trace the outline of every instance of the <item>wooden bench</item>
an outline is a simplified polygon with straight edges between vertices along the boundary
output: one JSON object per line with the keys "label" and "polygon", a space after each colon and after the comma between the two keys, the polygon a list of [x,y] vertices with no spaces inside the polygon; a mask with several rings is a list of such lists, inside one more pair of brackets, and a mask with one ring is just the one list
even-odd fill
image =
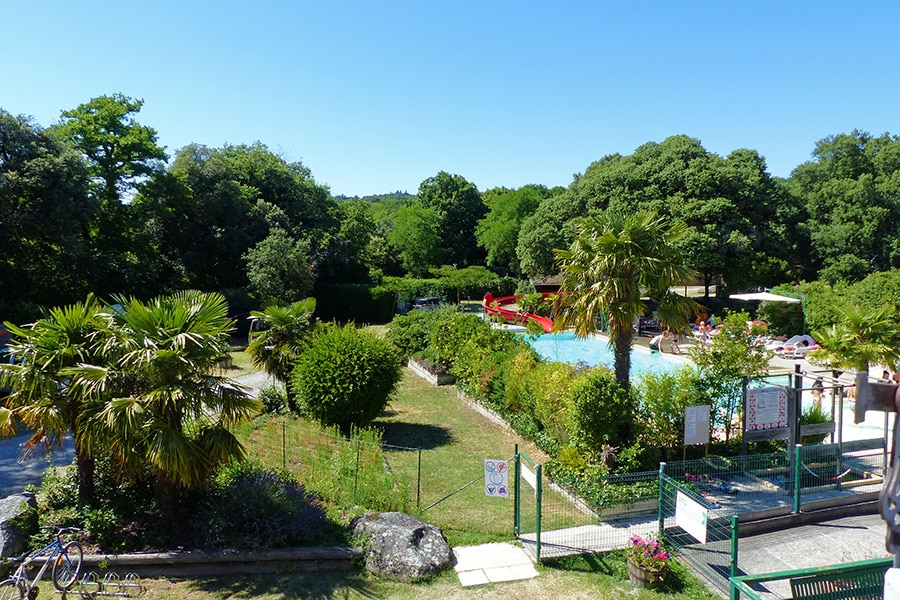
{"label": "wooden bench", "polygon": [[790,579],[792,598],[798,600],[883,600],[884,580],[886,568],[882,566],[874,566],[863,570],[832,571],[828,573],[818,573],[797,577]]}

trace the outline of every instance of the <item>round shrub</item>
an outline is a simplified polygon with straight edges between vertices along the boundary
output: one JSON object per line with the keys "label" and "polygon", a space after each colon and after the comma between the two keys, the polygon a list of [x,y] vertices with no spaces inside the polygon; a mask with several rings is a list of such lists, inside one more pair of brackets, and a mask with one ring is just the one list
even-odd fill
{"label": "round shrub", "polygon": [[346,434],[353,426],[364,427],[377,417],[387,405],[401,378],[401,362],[393,344],[371,333],[357,329],[351,324],[342,328],[335,325],[319,327],[309,340],[309,346],[299,358],[293,372],[292,382],[301,410],[325,425],[336,425]]}
{"label": "round shrub", "polygon": [[571,436],[577,448],[595,460],[604,454],[604,446],[612,446],[621,449],[632,443],[634,435],[635,403],[630,392],[617,383],[613,375],[601,369],[592,369],[578,375],[569,390],[569,396],[571,404]]}
{"label": "round shrub", "polygon": [[232,549],[251,548],[266,548],[316,544],[320,542],[327,526],[325,510],[313,494],[308,494],[289,472],[270,468],[252,460],[225,466],[217,475],[200,515],[200,529],[205,535],[204,545],[211,548],[224,547]]}

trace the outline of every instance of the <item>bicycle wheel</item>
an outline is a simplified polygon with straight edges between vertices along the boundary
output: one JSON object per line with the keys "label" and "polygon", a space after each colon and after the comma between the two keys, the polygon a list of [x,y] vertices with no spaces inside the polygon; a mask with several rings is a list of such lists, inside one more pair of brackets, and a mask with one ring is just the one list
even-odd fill
{"label": "bicycle wheel", "polygon": [[64,545],[60,554],[55,557],[52,569],[51,577],[54,585],[58,590],[63,591],[70,589],[77,579],[82,563],[83,552],[80,543],[73,541]]}
{"label": "bicycle wheel", "polygon": [[6,579],[0,583],[0,600],[20,600],[25,597],[25,592],[24,588],[19,581],[12,579]]}

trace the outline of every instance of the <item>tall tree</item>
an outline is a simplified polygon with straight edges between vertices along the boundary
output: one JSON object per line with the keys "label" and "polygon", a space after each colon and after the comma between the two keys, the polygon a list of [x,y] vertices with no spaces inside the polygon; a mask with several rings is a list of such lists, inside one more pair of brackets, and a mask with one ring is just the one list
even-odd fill
{"label": "tall tree", "polygon": [[100,96],[71,110],[62,112],[60,122],[50,129],[58,136],[84,156],[86,165],[93,182],[92,189],[99,202],[96,224],[92,231],[97,270],[92,274],[95,292],[102,293],[120,293],[131,288],[131,280],[141,272],[141,265],[132,251],[134,247],[133,231],[135,226],[132,206],[124,201],[133,199],[139,183],[152,173],[161,170],[167,157],[163,148],[157,145],[157,135],[154,129],[138,123],[135,117],[144,101],[132,99],[121,94]]}
{"label": "tall tree", "polygon": [[106,443],[123,476],[132,480],[142,477],[148,464],[156,470],[160,507],[170,520],[175,512],[175,495],[179,487],[196,488],[205,484],[218,466],[244,456],[244,449],[233,433],[234,426],[249,420],[261,407],[259,402],[249,396],[245,388],[216,373],[217,362],[228,349],[233,322],[227,316],[228,305],[222,295],[189,290],[143,302],[133,299],[120,299],[121,309],[113,313],[111,326],[103,332],[101,341],[105,361],[100,364],[86,364],[70,369],[73,389],[94,399],[109,393],[112,397],[94,416],[89,430],[98,443]]}
{"label": "tall tree", "polygon": [[830,136],[818,142],[813,152],[813,160],[796,167],[788,183],[789,189],[804,202],[808,217],[806,222],[811,242],[811,249],[818,262],[822,278],[832,283],[840,281],[855,282],[874,272],[900,268],[900,234],[896,225],[900,220],[900,188],[896,175],[900,168],[900,138],[887,134],[877,137],[855,130],[851,133]]}
{"label": "tall tree", "polygon": [[440,226],[440,217],[434,209],[424,207],[416,202],[411,202],[394,214],[393,227],[387,236],[387,240],[396,250],[404,269],[411,274],[419,277],[426,276],[431,268],[438,266],[443,255],[439,230]]}
{"label": "tall tree", "polygon": [[285,305],[299,298],[307,297],[311,294],[315,279],[310,262],[310,242],[304,239],[294,240],[281,228],[274,228],[267,237],[247,252],[245,259],[251,294],[265,307],[272,304]]}
{"label": "tall tree", "polygon": [[52,446],[62,446],[64,435],[72,434],[78,475],[78,498],[81,503],[90,503],[94,498],[94,460],[99,450],[91,433],[90,406],[109,399],[106,393],[92,399],[71,385],[70,374],[67,370],[82,364],[98,364],[102,359],[95,338],[105,327],[101,304],[91,294],[85,301],[51,309],[45,317],[26,327],[20,327],[6,322],[6,327],[14,336],[10,349],[18,359],[14,364],[0,362],[0,380],[8,384],[11,390],[4,407],[0,409],[0,425],[6,434],[14,433],[15,422],[21,422],[35,431],[27,443],[32,446],[47,439]]}
{"label": "tall tree", "polygon": [[157,132],[152,128],[139,124],[134,117],[141,109],[144,100],[130,98],[119,93],[110,96],[100,96],[71,110],[63,111],[59,123],[54,129],[61,136],[67,140],[87,158],[89,170],[98,183],[98,193],[108,204],[119,203],[126,196],[131,195],[137,180],[148,175],[161,168],[161,162],[167,159],[164,149],[157,145]]}
{"label": "tall tree", "polygon": [[96,219],[97,203],[88,196],[87,174],[79,156],[66,148],[29,119],[0,110],[0,229],[3,233],[3,250],[0,254],[0,303],[7,318],[25,321],[38,315],[29,313],[28,304],[50,305],[75,301],[85,295],[91,287],[89,275],[92,271],[91,223]]}
{"label": "tall tree", "polygon": [[536,211],[544,196],[540,187],[528,185],[516,190],[489,190],[483,194],[488,211],[484,218],[477,223],[476,234],[479,245],[487,251],[487,265],[507,268],[515,272],[519,272],[519,261],[515,253],[522,222]]}
{"label": "tall tree", "polygon": [[480,257],[475,232],[477,223],[485,215],[487,210],[476,186],[459,175],[454,175],[441,171],[436,176],[428,178],[421,183],[418,192],[418,199],[424,207],[436,211],[438,218],[438,232],[442,245],[447,253],[438,264],[457,264],[461,266],[467,266],[480,261]]}
{"label": "tall tree", "polygon": [[671,294],[668,288],[688,278],[690,271],[680,258],[678,244],[687,232],[687,226],[681,222],[670,223],[652,211],[624,212],[610,210],[575,222],[575,238],[569,250],[554,250],[563,271],[560,300],[564,309],[557,311],[555,328],[574,327],[576,335],[587,336],[597,331],[602,315],[608,317],[614,356],[616,381],[625,388],[630,387],[630,355],[634,333],[632,323],[647,309],[642,298],[646,295],[658,298],[668,307],[666,311],[671,325],[679,329],[696,305],[691,301]]}

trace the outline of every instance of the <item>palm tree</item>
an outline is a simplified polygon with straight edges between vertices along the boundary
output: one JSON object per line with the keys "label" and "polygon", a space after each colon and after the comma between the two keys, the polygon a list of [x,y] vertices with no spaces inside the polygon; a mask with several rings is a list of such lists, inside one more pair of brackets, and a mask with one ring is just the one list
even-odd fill
{"label": "palm tree", "polygon": [[575,238],[569,250],[553,250],[563,270],[560,300],[554,328],[574,327],[577,336],[586,336],[597,331],[602,314],[608,318],[615,360],[615,378],[621,386],[629,388],[630,356],[634,333],[631,325],[646,309],[642,298],[646,295],[660,299],[668,325],[681,329],[696,306],[695,302],[668,292],[669,288],[687,278],[691,273],[681,260],[676,245],[687,233],[687,226],[681,222],[669,223],[652,211],[638,211],[630,214],[609,210],[603,213],[575,221]]}
{"label": "palm tree", "polygon": [[296,402],[290,386],[291,376],[295,364],[304,347],[304,340],[314,327],[312,319],[316,304],[315,298],[308,298],[286,306],[269,306],[263,311],[254,311],[250,314],[263,322],[262,330],[247,347],[247,351],[251,356],[254,366],[262,369],[285,386],[289,408],[296,412]]}
{"label": "palm tree", "polygon": [[5,406],[0,409],[0,426],[4,435],[14,434],[17,421],[35,430],[27,443],[28,449],[45,443],[51,446],[61,446],[66,434],[72,433],[78,476],[78,495],[80,503],[92,502],[94,491],[94,451],[90,445],[90,427],[85,418],[92,400],[80,394],[70,384],[67,369],[83,363],[93,363],[99,356],[94,342],[97,332],[104,326],[101,305],[93,295],[88,295],[85,302],[51,309],[45,317],[24,328],[6,322],[6,327],[15,335],[9,349],[16,357],[16,363],[0,365],[0,377],[11,390]]}
{"label": "palm tree", "polygon": [[171,296],[159,297],[145,304],[133,299],[120,301],[123,309],[114,315],[101,343],[106,362],[99,365],[85,365],[71,370],[74,387],[92,397],[107,393],[112,398],[92,416],[97,442],[105,441],[123,477],[134,480],[142,476],[148,464],[156,470],[161,510],[169,516],[173,515],[176,487],[198,487],[204,484],[220,464],[245,457],[243,447],[231,431],[234,425],[247,421],[259,411],[260,403],[249,396],[245,388],[215,373],[218,360],[227,350],[233,323],[227,316],[227,305],[222,295],[186,290]]}
{"label": "palm tree", "polygon": [[838,322],[823,330],[813,332],[813,336],[820,347],[809,354],[811,360],[823,363],[837,369],[850,369],[867,373],[870,365],[877,364],[896,371],[900,362],[900,326],[896,320],[893,307],[888,305],[872,309],[865,309],[853,305],[837,309]]}

